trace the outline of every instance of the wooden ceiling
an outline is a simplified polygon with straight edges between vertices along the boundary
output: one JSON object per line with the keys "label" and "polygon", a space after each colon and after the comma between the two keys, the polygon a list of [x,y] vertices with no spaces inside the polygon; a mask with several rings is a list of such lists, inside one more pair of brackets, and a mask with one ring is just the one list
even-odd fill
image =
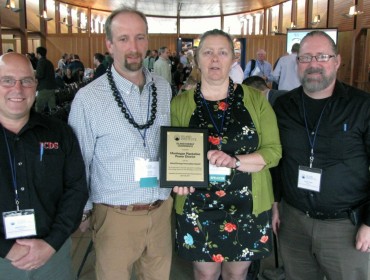
{"label": "wooden ceiling", "polygon": [[178,15],[181,17],[204,17],[226,15],[252,11],[270,7],[286,1],[282,0],[63,0],[59,2],[101,10],[110,11],[123,5],[137,9],[150,16],[154,16],[177,17]]}

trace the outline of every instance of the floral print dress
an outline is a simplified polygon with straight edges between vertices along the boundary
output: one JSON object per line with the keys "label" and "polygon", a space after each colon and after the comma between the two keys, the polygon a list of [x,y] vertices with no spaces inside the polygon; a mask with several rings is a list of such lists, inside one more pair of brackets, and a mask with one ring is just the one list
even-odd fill
{"label": "floral print dress", "polygon": [[[176,246],[179,256],[190,261],[210,262],[250,261],[267,257],[271,251],[271,231],[270,212],[266,211],[256,216],[252,214],[253,203],[252,198],[252,183],[251,174],[232,169],[231,173],[224,182],[216,182],[210,181],[209,188],[199,189],[187,196],[184,206],[183,215],[176,214]],[[239,85],[234,93],[235,97],[231,110],[231,117],[226,128],[226,133],[222,138],[222,144],[218,139],[216,130],[213,124],[220,126],[225,112],[228,106],[227,100],[213,101],[206,101],[208,105],[202,107],[204,115],[209,127],[209,149],[216,149],[221,145],[221,150],[232,155],[253,153],[258,147],[258,136],[253,122],[250,115],[244,106],[242,98],[244,92]],[[190,119],[190,127],[200,127],[201,120],[195,112]],[[208,114],[212,114],[212,120]]]}

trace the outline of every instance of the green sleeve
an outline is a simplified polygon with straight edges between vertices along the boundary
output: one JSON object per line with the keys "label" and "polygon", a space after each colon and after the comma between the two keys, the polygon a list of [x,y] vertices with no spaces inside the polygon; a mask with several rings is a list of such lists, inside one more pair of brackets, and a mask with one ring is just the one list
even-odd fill
{"label": "green sleeve", "polygon": [[254,123],[256,127],[259,138],[259,146],[257,152],[262,156],[266,163],[266,168],[271,168],[277,165],[282,155],[282,149],[281,147],[279,133],[276,116],[271,106],[265,97],[258,91],[252,88],[243,85],[244,95],[244,100],[245,106],[250,114]]}

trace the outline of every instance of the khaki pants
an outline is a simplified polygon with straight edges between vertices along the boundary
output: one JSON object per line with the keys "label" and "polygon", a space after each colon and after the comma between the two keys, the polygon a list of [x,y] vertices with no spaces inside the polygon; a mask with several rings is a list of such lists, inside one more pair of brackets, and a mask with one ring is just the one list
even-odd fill
{"label": "khaki pants", "polygon": [[280,250],[284,265],[287,280],[323,280],[325,275],[327,280],[368,280],[370,273],[370,254],[358,251],[355,247],[355,240],[358,227],[354,226],[349,219],[335,220],[322,220],[309,218],[301,211],[283,202],[280,217],[281,222],[278,237],[280,246]]}
{"label": "khaki pants", "polygon": [[93,237],[96,255],[96,275],[98,280],[130,280],[133,268],[135,272],[137,280],[165,280],[169,278],[172,254],[171,225],[172,199],[170,196],[160,207],[151,211],[132,211],[115,209],[110,207],[95,203],[92,217]]}

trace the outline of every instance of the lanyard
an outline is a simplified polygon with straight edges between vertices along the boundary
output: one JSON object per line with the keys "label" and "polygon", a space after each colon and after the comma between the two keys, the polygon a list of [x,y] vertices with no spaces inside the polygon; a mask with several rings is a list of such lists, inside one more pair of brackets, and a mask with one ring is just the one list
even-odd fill
{"label": "lanyard", "polygon": [[306,111],[303,93],[302,91],[302,101],[304,117],[305,125],[306,130],[310,145],[311,148],[309,162],[309,167],[312,168],[312,164],[314,160],[314,147],[318,130],[319,126],[321,122],[322,117],[327,105],[329,100],[325,103],[325,105],[320,114],[319,120],[318,121],[314,133],[313,131],[314,136],[311,138],[308,127]]}
{"label": "lanyard", "polygon": [[[218,127],[215,120],[214,119],[212,114],[206,101],[204,97],[201,92],[201,96],[204,104],[207,109],[209,116],[217,132],[221,139],[220,140],[219,149],[220,151],[222,146],[223,130],[224,122],[226,110],[223,110],[223,112],[221,121],[220,130]],[[228,102],[228,98],[227,96],[227,100]],[[227,102],[226,102],[227,104],[229,103]],[[228,95],[229,97],[229,94]]]}
{"label": "lanyard", "polygon": [[[143,134],[139,128],[137,128],[138,131],[140,135],[143,140],[143,146],[146,147],[146,133],[148,128],[145,128]],[[122,102],[126,108],[128,113],[133,120],[133,116],[128,107],[121,94],[119,94],[119,96]],[[146,121],[147,123],[149,118],[150,104],[151,98],[151,94],[149,93],[148,103],[147,108],[147,116]]]}
{"label": "lanyard", "polygon": [[15,156],[14,155],[12,160],[12,158],[9,145],[5,131],[4,127],[2,127],[3,132],[5,141],[7,147],[9,163],[10,164],[12,181],[13,186],[15,194],[15,202],[17,209],[18,212],[19,210],[19,199],[16,180]]}

